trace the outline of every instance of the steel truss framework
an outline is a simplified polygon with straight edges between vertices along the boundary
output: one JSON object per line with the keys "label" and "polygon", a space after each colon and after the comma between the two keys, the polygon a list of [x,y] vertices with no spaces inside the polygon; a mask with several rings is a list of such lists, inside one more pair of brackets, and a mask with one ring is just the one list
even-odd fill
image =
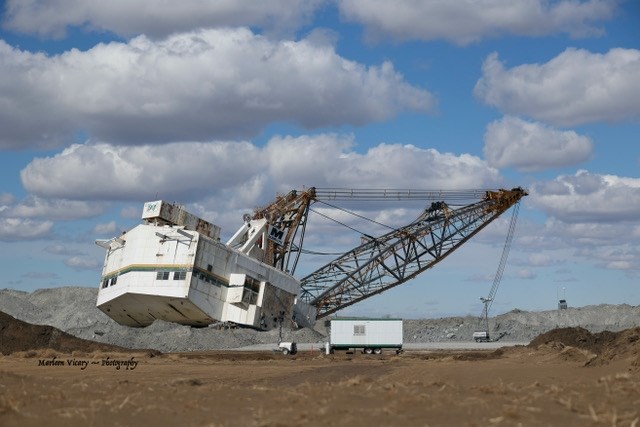
{"label": "steel truss framework", "polygon": [[278,244],[272,240],[268,240],[264,262],[274,267],[293,275],[300,256],[306,228],[306,222],[310,205],[315,198],[315,187],[299,192],[294,190],[284,195],[278,196],[274,202],[265,207],[255,209],[252,219],[266,218],[269,224],[282,232],[282,243]]}
{"label": "steel truss framework", "polygon": [[432,203],[417,220],[408,225],[376,238],[372,238],[326,265],[305,277],[301,281],[302,286],[300,298],[317,309],[317,318],[322,318],[346,307],[408,281],[436,264],[454,251],[516,203],[527,194],[521,187],[510,190],[484,191],[484,196],[480,201],[453,210],[443,201]]}

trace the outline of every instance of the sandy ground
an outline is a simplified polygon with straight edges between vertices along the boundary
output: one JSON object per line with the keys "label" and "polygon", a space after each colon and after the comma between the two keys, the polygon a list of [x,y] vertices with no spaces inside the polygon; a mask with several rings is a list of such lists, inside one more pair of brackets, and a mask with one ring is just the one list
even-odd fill
{"label": "sandy ground", "polygon": [[291,357],[272,352],[217,352],[153,355],[145,352],[129,353],[100,352],[64,354],[49,350],[31,350],[0,357],[0,426],[75,426],[162,425],[200,426],[288,426],[311,425],[388,426],[640,426],[640,369],[637,362],[626,359],[585,366],[595,355],[570,347],[544,346],[535,350],[525,347],[491,351],[408,351],[400,355],[389,352],[380,356],[341,352],[331,355],[306,351]]}

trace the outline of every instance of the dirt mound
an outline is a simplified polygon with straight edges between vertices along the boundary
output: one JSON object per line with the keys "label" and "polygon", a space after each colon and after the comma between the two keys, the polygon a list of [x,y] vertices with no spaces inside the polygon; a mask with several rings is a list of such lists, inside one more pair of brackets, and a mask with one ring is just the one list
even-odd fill
{"label": "dirt mound", "polygon": [[602,352],[591,364],[603,364],[613,360],[626,359],[630,359],[634,367],[640,367],[640,327],[629,329],[615,334],[615,338],[613,340],[608,346],[604,347]]}
{"label": "dirt mound", "polygon": [[613,360],[626,359],[632,359],[636,361],[634,364],[640,366],[640,327],[633,328],[617,332],[604,331],[597,333],[592,333],[585,329],[580,327],[564,328],[555,329],[540,335],[530,342],[527,347],[537,349],[544,347],[548,348],[556,346],[563,351],[566,351],[566,347],[570,347],[580,349],[594,354],[597,356],[588,362],[589,365],[606,363]]}
{"label": "dirt mound", "polygon": [[131,351],[121,347],[94,342],[77,338],[51,326],[34,325],[19,320],[3,312],[0,312],[0,353],[6,355],[22,351],[45,349],[50,349],[64,353],[103,351],[115,351],[120,352]]}
{"label": "dirt mound", "polygon": [[556,342],[564,345],[578,348],[598,354],[606,347],[614,341],[618,333],[607,331],[594,334],[582,327],[571,327],[567,328],[562,328],[554,329],[538,336],[530,342],[529,347],[537,348],[541,345]]}

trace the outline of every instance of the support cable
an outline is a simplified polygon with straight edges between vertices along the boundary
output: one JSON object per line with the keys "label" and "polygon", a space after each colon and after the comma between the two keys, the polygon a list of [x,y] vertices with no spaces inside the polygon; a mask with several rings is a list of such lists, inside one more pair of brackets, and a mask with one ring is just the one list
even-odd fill
{"label": "support cable", "polygon": [[340,207],[321,200],[318,200],[318,202],[328,206],[335,209],[339,210],[357,217],[368,221],[394,231],[398,231],[398,229],[379,222],[372,219]]}
{"label": "support cable", "polygon": [[359,230],[339,221],[325,214],[323,214],[315,210],[311,209],[309,210],[327,219],[345,227],[351,229],[351,230],[363,235],[368,236],[366,233],[362,232]]}
{"label": "support cable", "polygon": [[506,238],[498,268],[496,272],[492,286],[488,295],[486,298],[482,298],[484,305],[483,311],[479,320],[480,322],[484,321],[486,324],[487,334],[488,332],[488,314],[494,301],[498,288],[501,282],[513,239],[519,211],[520,204],[518,201],[514,206]]}

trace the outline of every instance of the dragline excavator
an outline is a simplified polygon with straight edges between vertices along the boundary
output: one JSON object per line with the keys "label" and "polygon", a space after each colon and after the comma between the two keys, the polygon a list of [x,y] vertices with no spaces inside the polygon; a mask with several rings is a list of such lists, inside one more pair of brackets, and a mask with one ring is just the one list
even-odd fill
{"label": "dragline excavator", "polygon": [[[438,263],[527,195],[523,188],[488,190],[448,191],[336,189],[314,187],[277,196],[275,201],[244,216],[243,226],[225,243],[220,242],[220,228],[185,211],[182,206],[161,201],[147,202],[142,213],[143,223],[112,239],[95,241],[107,250],[96,306],[121,324],[144,327],[157,319],[197,326],[226,322],[267,330],[285,324],[307,326],[344,308],[406,282]],[[329,211],[340,209],[335,203],[372,202],[380,203],[385,201],[427,201],[427,206],[415,220],[376,237],[361,232],[360,244],[298,280],[295,276],[301,256],[310,213],[328,216],[310,207],[322,203]]]}

